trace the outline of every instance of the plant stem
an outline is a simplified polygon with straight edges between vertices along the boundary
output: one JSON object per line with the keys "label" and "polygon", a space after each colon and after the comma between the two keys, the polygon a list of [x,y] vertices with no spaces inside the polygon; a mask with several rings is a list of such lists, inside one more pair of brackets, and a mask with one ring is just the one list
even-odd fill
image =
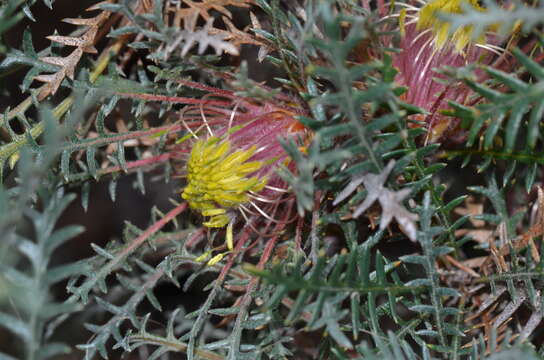
{"label": "plant stem", "polygon": [[[95,82],[107,67],[112,56],[118,53],[124,44],[126,40],[118,40],[115,44],[105,50],[97,60],[95,68],[89,77],[91,83]],[[29,140],[26,135],[20,135],[11,142],[0,147],[0,167],[3,167],[6,160],[13,156],[17,156],[19,150],[24,146],[28,144]],[[24,114],[30,107],[33,103],[32,96],[29,96],[15,108],[5,116],[0,115],[0,127],[5,126],[12,119],[18,116],[25,116]],[[60,119],[71,107],[74,103],[75,97],[72,95],[65,99],[53,109],[53,114],[56,119]],[[43,132],[45,128],[44,122],[40,121],[28,131],[32,139],[37,139]],[[48,85],[45,85],[37,89],[38,93]]]}
{"label": "plant stem", "polygon": [[[151,226],[140,235],[128,243],[127,246],[118,253],[95,274],[87,279],[81,286],[79,289],[84,293],[91,290],[98,282],[103,280],[112,272],[118,268],[126,259],[130,255],[152,236],[165,226],[169,222],[186,210],[188,206],[186,202],[185,201],[170,211],[162,218]],[[86,303],[86,298],[82,300]]]}

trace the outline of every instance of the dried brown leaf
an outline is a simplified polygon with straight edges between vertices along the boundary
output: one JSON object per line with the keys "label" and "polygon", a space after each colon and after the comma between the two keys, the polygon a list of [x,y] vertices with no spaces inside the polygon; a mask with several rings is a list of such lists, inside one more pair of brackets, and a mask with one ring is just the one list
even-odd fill
{"label": "dried brown leaf", "polygon": [[61,20],[66,23],[68,23],[74,25],[88,26],[92,26],[96,24],[96,18],[66,18]]}
{"label": "dried brown leaf", "polygon": [[520,341],[524,341],[532,335],[534,331],[541,322],[544,314],[540,311],[536,311],[531,314],[531,315],[529,319],[523,328],[520,334]]}
{"label": "dried brown leaf", "polygon": [[454,212],[462,216],[466,215],[470,215],[470,221],[474,227],[479,228],[484,226],[485,222],[482,220],[478,220],[474,218],[475,215],[479,215],[483,214],[484,207],[483,203],[478,203],[473,196],[468,196],[465,200],[465,208],[459,207],[454,210]]}
{"label": "dried brown leaf", "polygon": [[[62,21],[75,25],[86,26],[88,27],[80,37],[53,35],[47,37],[50,41],[58,43],[65,46],[72,46],[77,48],[66,57],[45,57],[39,58],[44,62],[61,67],[55,74],[43,74],[35,77],[34,79],[49,84],[38,94],[38,99],[40,100],[51,94],[55,94],[65,77],[67,77],[73,80],[75,73],[76,67],[84,53],[97,53],[97,49],[93,46],[97,35],[99,28],[105,21],[109,17],[110,13],[106,11],[102,11],[99,15],[92,18],[81,19],[71,18],[67,18]],[[90,10],[96,10],[96,5],[88,9]],[[103,3],[110,3],[108,1]]]}
{"label": "dried brown leaf", "polygon": [[[259,43],[258,61],[260,62],[264,61],[264,60],[269,53],[273,51],[273,47],[267,44],[265,40],[261,35],[257,34],[255,34],[255,39],[259,39],[264,40]],[[250,17],[252,25],[252,28],[255,29],[261,30],[262,28],[261,24],[256,16],[253,12],[250,12]]]}
{"label": "dried brown leaf", "polygon": [[476,312],[477,316],[481,314],[485,311],[498,300],[501,296],[507,292],[507,288],[505,287],[499,287],[494,295],[492,294],[488,296],[480,306]]}
{"label": "dried brown leaf", "polygon": [[238,48],[243,44],[259,45],[263,45],[263,43],[259,41],[253,36],[247,32],[247,28],[242,31],[236,28],[236,26],[226,17],[222,17],[223,20],[227,26],[227,30],[225,30],[214,28],[210,28],[209,31],[210,34],[220,34],[233,45]]}
{"label": "dried brown leaf", "polygon": [[489,240],[490,237],[493,236],[494,232],[493,230],[481,229],[460,229],[455,231],[455,236],[458,237],[467,235],[471,237],[471,238],[479,243],[483,244],[487,244]]}
{"label": "dried brown leaf", "polygon": [[378,174],[370,174],[361,175],[353,179],[340,193],[333,203],[334,205],[338,204],[354,192],[358,186],[362,183],[367,191],[367,195],[364,201],[357,207],[353,213],[353,217],[357,217],[364,213],[377,199],[380,203],[382,210],[380,225],[380,229],[383,230],[389,225],[393,218],[397,221],[401,230],[407,235],[410,240],[416,241],[417,228],[415,222],[419,217],[415,214],[410,212],[402,205],[402,201],[410,194],[411,189],[404,189],[397,191],[392,191],[383,186],[395,164],[395,160],[391,160],[383,170]]}
{"label": "dried brown leaf", "polygon": [[445,259],[446,259],[453,265],[464,272],[474,277],[475,278],[480,278],[480,275],[472,269],[465,264],[456,260],[456,259],[449,255],[445,255]]}
{"label": "dried brown leaf", "polygon": [[[224,52],[234,55],[238,55],[240,46],[243,44],[259,45],[263,49],[266,45],[248,32],[248,28],[240,30],[231,21],[232,15],[227,7],[249,8],[254,2],[251,0],[212,0],[197,2],[189,0],[183,0],[174,5],[170,5],[167,9],[167,14],[173,14],[172,26],[185,29],[180,34],[172,43],[168,45],[165,53],[167,57],[175,49],[181,46],[181,53],[183,57],[195,44],[199,44],[198,54],[203,53],[208,46],[213,47],[217,55]],[[210,14],[211,11],[216,11],[220,13],[227,29],[221,29],[213,26],[215,17]],[[197,22],[202,19],[206,21],[206,25],[201,29],[197,29]],[[261,61],[269,50],[265,52],[261,51],[259,58]],[[252,24],[255,24],[253,17]]]}
{"label": "dried brown leaf", "polygon": [[526,299],[527,298],[525,294],[522,293],[517,296],[517,298],[510,302],[508,304],[495,320],[494,322],[494,326],[497,327],[501,325],[504,322],[511,317],[514,312],[521,306]]}
{"label": "dried brown leaf", "polygon": [[209,0],[200,2],[196,2],[191,0],[182,0],[183,4],[187,6],[187,8],[181,8],[181,4],[169,7],[169,11],[175,13],[178,20],[186,17],[195,12],[205,20],[207,20],[214,17],[210,13],[210,11],[214,10],[229,18],[232,18],[232,13],[227,8],[227,6],[242,8],[248,8],[255,2],[252,0]]}
{"label": "dried brown leaf", "polygon": [[94,4],[86,9],[86,11],[102,10],[100,8],[100,6],[104,4],[108,4],[112,2],[113,1],[106,0],[108,1],[104,1]]}
{"label": "dried brown leaf", "polygon": [[194,25],[190,23],[186,25],[186,29],[181,31],[175,40],[165,48],[165,56],[167,57],[178,48],[181,47],[181,56],[184,57],[194,45],[198,44],[198,54],[202,54],[208,47],[212,47],[218,56],[224,52],[234,55],[238,55],[238,49],[228,41],[225,41],[225,36],[221,34],[210,34],[209,32],[213,25],[214,19],[210,17],[203,29],[192,31],[194,30],[188,30]]}
{"label": "dried brown leaf", "polygon": [[34,79],[41,82],[47,83],[48,86],[43,91],[39,96],[39,100],[51,93],[54,94],[58,89],[64,78],[64,72],[58,72],[53,74],[43,75],[36,76]]}
{"label": "dried brown leaf", "polygon": [[48,40],[59,43],[66,46],[75,46],[77,47],[86,46],[87,43],[83,38],[79,37],[59,36],[55,35],[51,35],[46,37]]}

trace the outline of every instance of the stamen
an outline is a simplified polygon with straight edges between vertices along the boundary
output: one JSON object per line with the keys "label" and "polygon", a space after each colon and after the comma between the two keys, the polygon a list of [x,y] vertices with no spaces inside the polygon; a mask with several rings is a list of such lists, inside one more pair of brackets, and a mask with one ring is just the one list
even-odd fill
{"label": "stamen", "polygon": [[213,137],[214,136],[213,132],[210,127],[207,120],[204,110],[204,105],[202,102],[200,105],[200,111],[201,117],[208,131],[209,135]]}
{"label": "stamen", "polygon": [[279,192],[287,193],[290,192],[286,189],[284,189],[268,185],[266,185],[265,188],[268,189],[273,190]]}
{"label": "stamen", "polygon": [[[477,0],[431,0],[419,12],[419,18],[417,24],[417,30],[426,29],[431,29],[434,36],[433,40],[436,51],[448,46],[448,40],[453,41],[455,50],[459,53],[463,53],[463,51],[473,38],[474,27],[471,25],[464,26],[456,29],[454,33],[450,35],[450,23],[441,19],[439,13],[459,14],[464,12],[463,6],[469,5],[475,10],[483,12],[485,9],[480,7]],[[477,42],[482,42],[482,38]]]}
{"label": "stamen", "polygon": [[226,239],[227,249],[230,251],[232,251],[234,246],[233,245],[233,227],[235,219],[236,218],[232,218],[227,227],[226,232]]}
{"label": "stamen", "polygon": [[499,56],[501,56],[502,55],[504,51],[505,50],[500,47],[489,44],[476,44],[474,45],[478,47],[487,50]]}
{"label": "stamen", "polygon": [[270,204],[280,204],[288,201],[291,199],[288,197],[283,197],[279,196],[275,198],[265,198],[257,195],[251,192],[247,195],[252,199],[263,203]]}
{"label": "stamen", "polygon": [[430,29],[427,29],[422,31],[411,41],[410,45],[412,46],[420,39],[431,31]]}
{"label": "stamen", "polygon": [[[198,137],[195,132],[193,132],[185,121],[184,116],[184,111],[181,111],[180,114],[180,120],[183,125],[188,132],[195,138],[198,139]],[[198,132],[199,131],[201,127],[199,127],[196,132]]]}
{"label": "stamen", "polygon": [[264,217],[270,221],[276,223],[281,223],[282,221],[274,219],[267,214],[257,205],[252,201],[248,202]]}
{"label": "stamen", "polygon": [[387,3],[385,5],[388,7],[392,5],[397,5],[401,7],[408,9],[406,10],[419,11],[419,9],[413,5],[407,3],[401,2],[396,2],[397,1],[393,2]]}
{"label": "stamen", "polygon": [[[415,60],[416,64],[420,62],[420,58],[424,51],[429,51],[429,47],[432,41],[432,38],[429,38],[421,47],[416,55]],[[429,60],[431,60],[434,58],[431,56],[430,55]],[[420,73],[420,77],[423,73],[423,72],[422,70]]]}

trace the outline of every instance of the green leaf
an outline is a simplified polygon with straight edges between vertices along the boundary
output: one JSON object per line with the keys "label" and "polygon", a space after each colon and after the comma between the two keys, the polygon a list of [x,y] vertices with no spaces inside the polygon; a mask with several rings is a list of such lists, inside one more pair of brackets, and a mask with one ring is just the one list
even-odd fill
{"label": "green leaf", "polygon": [[515,142],[520,128],[522,119],[524,115],[529,109],[529,104],[523,101],[519,101],[511,108],[511,114],[508,121],[506,128],[506,139],[505,150],[508,152],[512,152],[514,149]]}
{"label": "green leaf", "polygon": [[24,322],[19,319],[4,312],[0,312],[0,326],[18,336],[29,343],[33,340],[31,330]]}

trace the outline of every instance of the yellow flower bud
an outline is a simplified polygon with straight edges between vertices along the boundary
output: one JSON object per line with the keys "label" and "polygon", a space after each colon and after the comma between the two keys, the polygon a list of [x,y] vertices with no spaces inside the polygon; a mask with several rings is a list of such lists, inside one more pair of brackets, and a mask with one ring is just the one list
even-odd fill
{"label": "yellow flower bud", "polygon": [[[458,14],[464,12],[463,8],[468,6],[482,12],[486,10],[479,6],[477,0],[431,0],[419,12],[417,27],[418,30],[427,29],[431,29],[434,37],[434,45],[437,50],[444,48],[450,40],[455,44],[455,50],[460,53],[463,52],[464,48],[471,42],[473,35],[473,26],[466,26],[458,28],[454,33],[450,35],[450,24],[442,19],[438,16],[439,12],[454,14]],[[476,42],[485,42],[485,39],[481,38]]]}
{"label": "yellow flower bud", "polygon": [[202,225],[209,227],[223,227],[230,223],[231,218],[227,212],[249,201],[248,193],[261,191],[267,183],[267,178],[251,177],[245,177],[256,172],[263,166],[263,162],[257,161],[248,161],[255,153],[257,147],[254,146],[246,150],[231,150],[231,143],[227,140],[212,136],[204,140],[198,140],[193,147],[187,165],[187,185],[182,194],[182,198],[188,201],[190,207],[204,215],[211,218]]}

